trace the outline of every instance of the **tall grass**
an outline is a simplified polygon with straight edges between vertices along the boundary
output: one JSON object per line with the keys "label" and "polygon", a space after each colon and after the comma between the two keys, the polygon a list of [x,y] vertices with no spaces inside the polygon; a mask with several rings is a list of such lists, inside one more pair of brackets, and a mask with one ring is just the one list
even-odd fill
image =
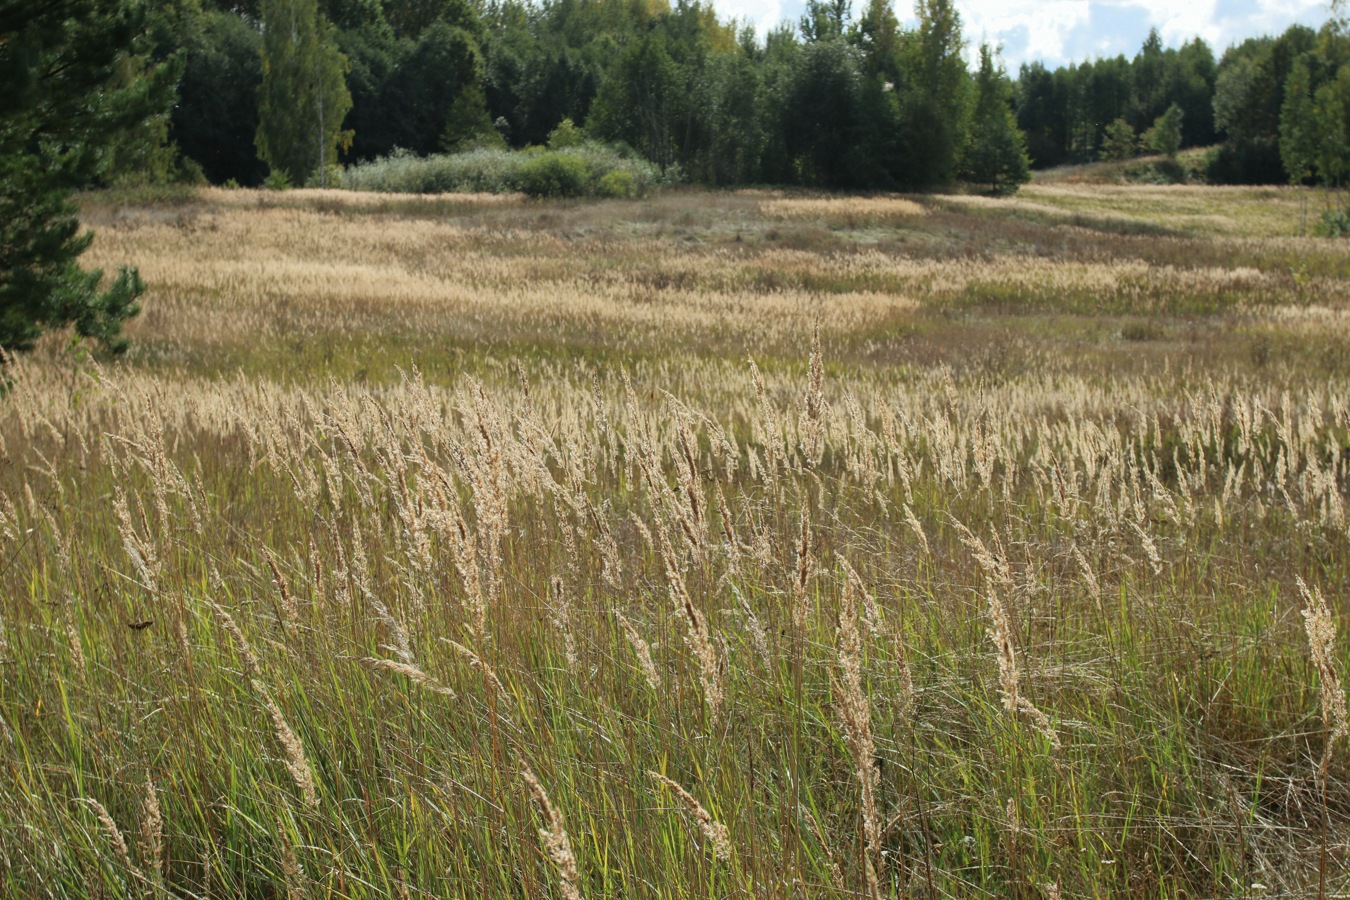
{"label": "tall grass", "polygon": [[[774,266],[801,277],[854,277],[858,271],[984,273],[1046,296],[1123,263],[1091,256],[1016,272],[1007,260],[918,259],[880,249],[780,249],[754,198],[659,200],[582,247],[626,354],[586,342],[585,261],[548,247],[591,212],[475,205],[470,226],[296,193],[289,209],[229,198],[185,226],[150,209],[108,231],[104,254],[139,247],[173,286],[149,297],[132,359],[116,369],[74,363],[50,345],[13,366],[15,388],[0,408],[0,877],[0,896],[1180,896],[1334,896],[1350,887],[1350,756],[1343,743],[1350,375],[1340,365],[1263,364],[1208,340],[1145,341],[1156,357],[1067,313],[1034,321],[1062,330],[981,354],[1032,314],[953,302],[945,287],[909,299],[895,334],[834,296],[818,330],[757,322],[752,300],[795,302],[750,285]],[[282,321],[308,321],[305,341],[328,341],[334,364],[301,354],[302,372],[249,356],[249,371],[221,375],[226,308],[286,341]],[[1260,266],[1225,284],[1269,283],[1266,303],[1239,313],[1291,342],[1309,328],[1297,285]],[[1232,329],[1233,312],[1169,312],[1194,270],[1141,268],[1160,330]],[[325,265],[379,241],[366,264],[405,271],[399,292],[336,295]],[[712,336],[686,303],[720,278],[746,303]],[[515,336],[513,344],[466,350],[452,330],[478,320]],[[339,356],[361,353],[364,366],[406,352],[402,375],[345,376]],[[665,228],[671,223],[724,244],[691,263]],[[436,308],[432,280],[477,285],[479,301]],[[890,222],[897,229],[980,225],[939,210]],[[195,284],[198,319],[163,315]],[[196,275],[170,261],[184,241],[200,247]],[[402,343],[394,323],[411,314],[427,343]],[[544,315],[552,342],[524,338],[531,317]],[[851,228],[827,203],[815,228]],[[1325,283],[1318,305],[1341,309],[1340,286]],[[720,349],[760,331],[749,356]],[[543,313],[534,298],[574,290]],[[374,238],[356,224],[403,228]]]}

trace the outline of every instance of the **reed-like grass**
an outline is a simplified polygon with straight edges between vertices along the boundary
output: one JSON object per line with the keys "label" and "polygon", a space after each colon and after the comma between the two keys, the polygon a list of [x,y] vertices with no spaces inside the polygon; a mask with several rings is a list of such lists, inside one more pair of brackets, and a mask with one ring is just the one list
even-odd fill
{"label": "reed-like grass", "polygon": [[[138,262],[153,287],[130,359],[110,368],[48,344],[15,364],[0,418],[0,897],[579,896],[1335,896],[1350,888],[1350,756],[1344,744],[1350,367],[1325,349],[1342,337],[1343,285],[1329,274],[1302,283],[1257,258],[1231,268],[1249,238],[1191,238],[1193,265],[1100,255],[1076,235],[1042,260],[1011,225],[997,254],[963,257],[962,234],[995,247],[999,214],[918,198],[931,212],[865,226],[887,232],[865,248],[845,221],[766,218],[764,195],[678,195],[644,205],[544,207],[495,202],[433,208],[292,192],[283,207],[256,208],[268,195],[210,192],[177,207],[91,208],[101,258]],[[1147,339],[1124,339],[1113,315],[1081,312],[1076,292],[1115,291],[1131,278]],[[822,291],[820,283],[870,275],[875,296]],[[996,285],[1024,285],[1033,312],[988,295]],[[1288,246],[1333,265],[1340,248],[1309,240]],[[1264,357],[1243,341],[1268,335]]]}

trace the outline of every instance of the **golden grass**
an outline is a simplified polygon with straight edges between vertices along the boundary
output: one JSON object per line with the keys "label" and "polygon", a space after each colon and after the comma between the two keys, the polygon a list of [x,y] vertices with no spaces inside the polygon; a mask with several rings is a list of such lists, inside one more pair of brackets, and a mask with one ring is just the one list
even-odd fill
{"label": "golden grass", "polygon": [[[197,896],[1127,896],[1330,895],[1350,884],[1350,754],[1331,752],[1343,735],[1349,535],[1350,360],[1339,349],[1347,306],[1340,245],[1274,236],[1121,234],[1109,223],[1018,220],[1003,202],[904,199],[929,209],[854,233],[837,218],[838,199],[689,193],[642,204],[535,204],[209,192],[178,206],[117,210],[90,199],[97,263],[135,262],[152,285],[128,360],[106,367],[52,339],[10,369],[15,386],[0,404],[0,850],[0,896],[121,896],[150,890]],[[759,207],[780,201],[808,212],[773,218]],[[1029,203],[1107,203],[1083,192]]]}

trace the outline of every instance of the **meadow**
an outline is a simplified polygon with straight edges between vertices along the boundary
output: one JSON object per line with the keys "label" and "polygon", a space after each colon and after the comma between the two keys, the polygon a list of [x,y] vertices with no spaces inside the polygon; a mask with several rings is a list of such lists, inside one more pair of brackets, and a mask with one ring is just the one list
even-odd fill
{"label": "meadow", "polygon": [[10,366],[0,431],[0,897],[1337,897],[1350,891],[1350,735],[1342,681],[1349,666],[1350,243],[1300,236],[1300,218],[1323,198],[1286,189],[1119,188],[1046,182],[1007,199],[671,191],[643,200],[539,202],[516,196],[202,190],[179,196],[86,195],[82,219],[98,233],[86,264],[136,264],[149,287],[127,357],[111,364],[57,334]]}

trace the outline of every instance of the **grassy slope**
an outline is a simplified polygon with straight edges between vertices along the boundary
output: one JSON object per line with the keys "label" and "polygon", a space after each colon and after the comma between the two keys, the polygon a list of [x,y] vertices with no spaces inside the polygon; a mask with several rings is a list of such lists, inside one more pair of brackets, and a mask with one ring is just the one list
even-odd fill
{"label": "grassy slope", "polygon": [[[47,346],[17,367],[19,387],[0,409],[0,767],[0,895],[358,896],[567,896],[573,870],[537,829],[567,829],[580,891],[593,896],[866,895],[869,864],[884,895],[1220,896],[1345,890],[1350,819],[1346,742],[1318,769],[1328,742],[1295,579],[1323,592],[1337,622],[1346,618],[1347,250],[1297,236],[1298,196],[1284,191],[1035,187],[1009,201],[679,193],[640,203],[529,204],[517,199],[213,192],[142,206],[88,197],[97,263],[135,262],[153,286],[127,363],[104,371]],[[678,782],[704,810],[694,810],[651,771]],[[1344,634],[1332,647],[1341,673],[1350,659]],[[628,628],[652,654],[648,675]]]}

